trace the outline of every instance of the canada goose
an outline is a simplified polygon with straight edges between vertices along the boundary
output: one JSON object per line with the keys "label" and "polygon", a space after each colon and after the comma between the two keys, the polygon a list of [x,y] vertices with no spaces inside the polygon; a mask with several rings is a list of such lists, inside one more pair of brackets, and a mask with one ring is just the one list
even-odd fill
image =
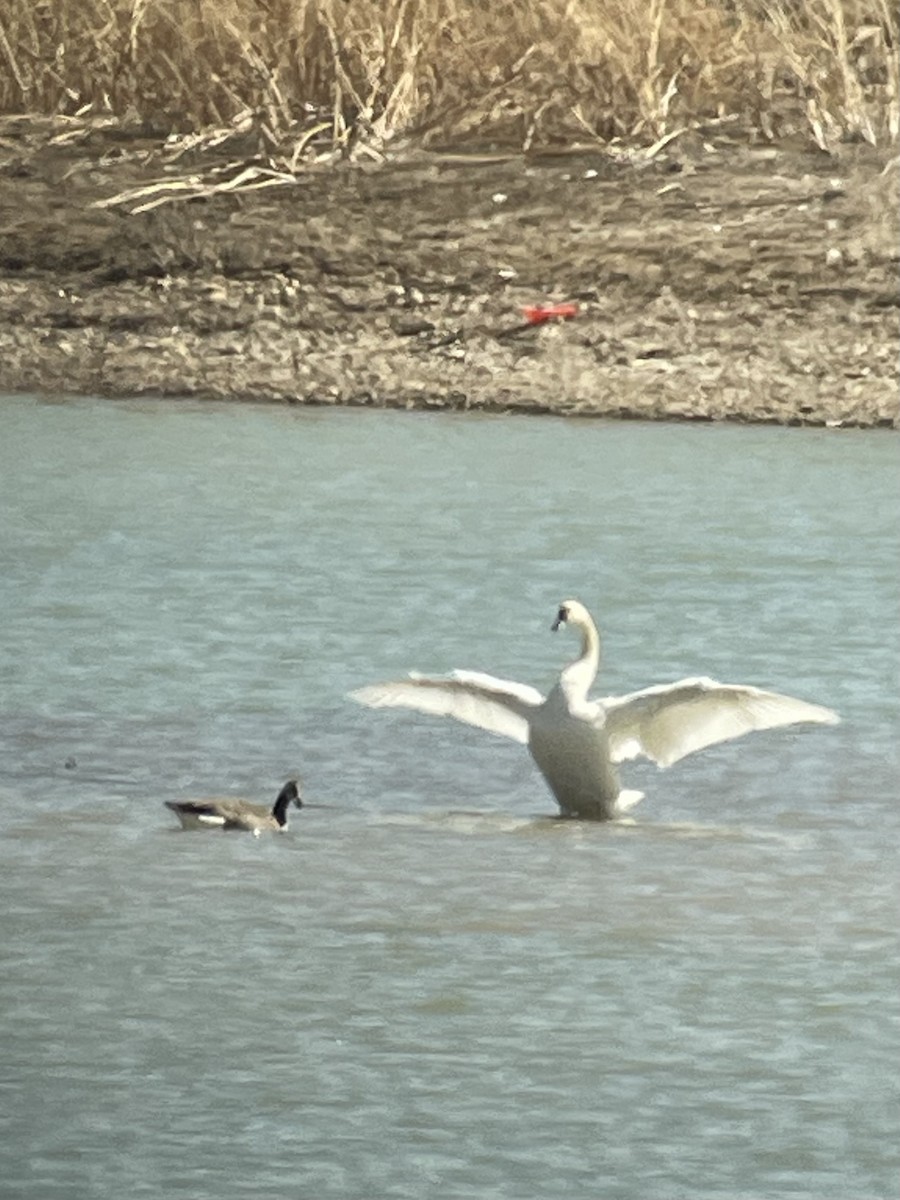
{"label": "canada goose", "polygon": [[412,673],[407,679],[364,687],[351,693],[351,697],[371,707],[402,707],[455,719],[526,744],[565,816],[601,820],[618,817],[644,797],[642,792],[621,790],[616,764],[643,755],[665,768],[690,753],[749,732],[802,722],[837,723],[839,718],[831,709],[746,685],[721,684],[703,676],[651,687],[623,696],[591,701],[587,698],[600,663],[600,638],[588,609],[575,599],[561,603],[552,630],[568,625],[581,632],[581,655],[562,670],[559,680],[546,698],[530,686],[471,671],[456,671],[438,678]]}
{"label": "canada goose", "polygon": [[257,837],[263,831],[285,831],[288,827],[287,809],[292,801],[298,809],[302,807],[303,803],[296,780],[289,780],[282,788],[271,810],[239,799],[226,798],[179,801],[164,801],[165,805],[177,815],[184,829],[213,829],[250,831]]}

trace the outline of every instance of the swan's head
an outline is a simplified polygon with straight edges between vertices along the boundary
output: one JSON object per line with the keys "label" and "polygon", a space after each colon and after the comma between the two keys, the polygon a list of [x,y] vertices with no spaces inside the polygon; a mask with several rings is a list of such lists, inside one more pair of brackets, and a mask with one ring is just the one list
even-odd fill
{"label": "swan's head", "polygon": [[592,619],[587,609],[579,601],[570,599],[562,602],[559,607],[557,616],[551,627],[552,631],[557,632],[562,625],[570,624],[582,629],[593,625]]}

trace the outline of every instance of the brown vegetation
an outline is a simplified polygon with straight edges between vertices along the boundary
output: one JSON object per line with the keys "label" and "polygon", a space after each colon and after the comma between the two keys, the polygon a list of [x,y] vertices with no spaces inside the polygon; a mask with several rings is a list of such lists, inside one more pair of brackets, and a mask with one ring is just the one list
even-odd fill
{"label": "brown vegetation", "polygon": [[256,135],[259,147],[297,164],[306,155],[360,148],[375,154],[395,138],[412,137],[420,144],[490,144],[519,149],[582,142],[598,147],[622,143],[650,146],[689,128],[730,127],[742,138],[804,141],[829,149],[845,139],[889,144],[899,136],[897,20],[891,0],[556,0],[149,0],[0,0],[0,112],[105,117],[158,134],[238,130]]}
{"label": "brown vegetation", "polygon": [[[898,22],[893,0],[289,0],[0,0],[0,391],[160,394],[591,415],[900,427],[897,399],[897,258]],[[549,300],[577,306],[577,320],[530,326],[522,313]]]}

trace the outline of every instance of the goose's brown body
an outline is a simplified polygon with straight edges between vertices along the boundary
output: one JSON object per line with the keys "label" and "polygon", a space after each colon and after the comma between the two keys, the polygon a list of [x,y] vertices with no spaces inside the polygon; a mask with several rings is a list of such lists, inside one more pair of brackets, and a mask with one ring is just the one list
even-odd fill
{"label": "goose's brown body", "polygon": [[178,816],[184,829],[215,829],[251,832],[257,835],[264,831],[282,831],[288,828],[287,810],[291,803],[300,808],[302,803],[297,782],[291,779],[282,788],[272,808],[267,808],[238,799],[227,798],[178,801],[165,801],[166,806]]}

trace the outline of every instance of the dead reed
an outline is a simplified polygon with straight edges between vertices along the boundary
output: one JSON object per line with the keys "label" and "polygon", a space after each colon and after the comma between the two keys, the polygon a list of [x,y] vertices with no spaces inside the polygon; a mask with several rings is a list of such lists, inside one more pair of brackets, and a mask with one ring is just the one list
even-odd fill
{"label": "dead reed", "polygon": [[293,145],[293,164],[310,151],[380,150],[399,137],[430,145],[524,148],[582,143],[647,147],[687,130],[729,127],[737,138],[802,139],[830,150],[846,139],[893,144],[900,133],[897,12],[891,0],[555,0],[167,0],[0,0],[0,112],[105,117],[161,135],[251,131],[262,147]]}

